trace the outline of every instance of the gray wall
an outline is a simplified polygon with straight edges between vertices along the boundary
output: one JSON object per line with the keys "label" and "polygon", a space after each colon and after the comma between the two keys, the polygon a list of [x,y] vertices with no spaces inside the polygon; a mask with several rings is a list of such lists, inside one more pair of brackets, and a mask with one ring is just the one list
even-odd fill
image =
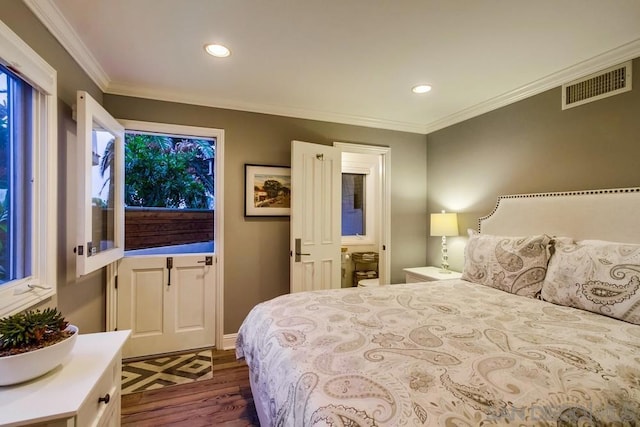
{"label": "gray wall", "polygon": [[[557,88],[427,135],[427,176],[428,212],[437,212],[441,209],[459,212],[459,227],[462,233],[469,227],[476,228],[478,218],[491,212],[499,195],[508,194],[640,186],[640,74],[635,72],[632,91],[566,110],[561,111],[561,89]],[[464,237],[449,238],[449,256],[452,269],[462,270]],[[437,266],[440,261],[440,238],[428,238],[428,262]],[[636,70],[640,69],[640,60],[635,60],[632,65]]]}
{"label": "gray wall", "polygon": [[58,306],[68,320],[77,325],[82,333],[103,331],[105,327],[105,316],[104,275],[101,271],[78,280],[75,277],[75,263],[72,251],[74,244],[74,230],[72,226],[76,223],[75,210],[67,204],[67,185],[70,169],[76,166],[67,163],[66,157],[68,147],[75,143],[76,133],[75,123],[71,118],[71,107],[75,102],[76,90],[86,90],[98,101],[102,101],[102,92],[93,82],[66,51],[22,2],[15,0],[0,0],[0,19],[17,34],[57,71],[58,113],[58,228],[57,297],[45,304],[51,306]]}
{"label": "gray wall", "polygon": [[257,303],[288,292],[289,288],[289,218],[244,218],[244,163],[283,165],[290,165],[290,144],[293,139],[329,145],[336,141],[386,146],[391,147],[391,277],[394,282],[404,281],[402,267],[424,265],[426,257],[426,141],[424,135],[260,114],[104,94],[104,106],[115,118],[218,128],[225,129],[225,183],[224,187],[225,255],[225,305],[225,333],[235,333],[250,309]]}
{"label": "gray wall", "polygon": [[10,0],[0,0],[0,19],[57,71],[58,89],[58,96],[62,102],[69,106],[75,103],[76,91],[81,89],[90,93],[98,102],[102,102],[102,93],[99,89],[68,53],[49,32],[22,1]]}

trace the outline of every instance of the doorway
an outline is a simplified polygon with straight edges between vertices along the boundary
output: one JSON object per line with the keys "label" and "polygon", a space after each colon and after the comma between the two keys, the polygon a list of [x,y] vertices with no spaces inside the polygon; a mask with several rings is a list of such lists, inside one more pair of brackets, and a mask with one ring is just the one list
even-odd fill
{"label": "doorway", "polygon": [[[121,121],[126,130],[127,148],[125,155],[126,174],[133,176],[138,171],[141,176],[129,181],[125,189],[125,256],[107,270],[108,289],[118,289],[107,294],[107,329],[132,329],[132,336],[123,351],[126,358],[214,346],[222,348],[223,330],[223,217],[223,164],[224,130],[134,121]],[[155,168],[170,175],[144,177]]]}
{"label": "doorway", "polygon": [[[362,233],[343,230],[342,241],[342,247],[347,249],[346,253],[361,252],[374,252],[378,253],[377,268],[378,282],[382,284],[390,284],[390,180],[391,148],[350,143],[334,142],[334,146],[342,151],[342,174],[357,174],[363,177],[364,194],[360,203],[364,212],[362,225],[356,229],[365,231]],[[348,268],[345,272],[345,279],[352,279],[342,283],[347,286],[358,286],[352,282],[353,276]],[[352,266],[350,260],[346,260],[347,267]]]}
{"label": "doorway", "polygon": [[292,140],[291,180],[292,190],[292,198],[290,244],[290,288],[292,292],[342,287],[341,272],[341,250],[343,243],[341,228],[341,158],[342,152],[358,153],[376,156],[377,162],[376,174],[378,183],[376,216],[380,218],[373,230],[379,237],[374,244],[379,254],[378,259],[379,283],[389,283],[390,271],[390,204],[389,185],[390,148],[336,142],[333,147]]}

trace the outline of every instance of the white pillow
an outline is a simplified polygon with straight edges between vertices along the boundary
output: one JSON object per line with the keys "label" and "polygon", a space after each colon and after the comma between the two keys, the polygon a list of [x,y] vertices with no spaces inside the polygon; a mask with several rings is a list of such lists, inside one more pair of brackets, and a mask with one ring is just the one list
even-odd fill
{"label": "white pillow", "polygon": [[546,277],[543,284],[541,295],[544,300],[558,304],[582,309],[602,314],[636,324],[640,324],[640,245],[596,240],[583,240],[573,244],[559,243],[556,247],[555,254],[551,257]]}
{"label": "white pillow", "polygon": [[548,235],[525,236],[516,237],[479,234],[472,234],[465,248],[465,258],[462,278],[469,281],[500,289],[508,292],[533,298],[537,298],[540,292],[545,275],[550,255],[550,248],[552,244],[552,240]]}

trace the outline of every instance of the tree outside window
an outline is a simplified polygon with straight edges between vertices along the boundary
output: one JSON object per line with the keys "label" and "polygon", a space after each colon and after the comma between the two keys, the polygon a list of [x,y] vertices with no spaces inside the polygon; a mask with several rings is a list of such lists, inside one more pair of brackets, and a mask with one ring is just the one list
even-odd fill
{"label": "tree outside window", "polygon": [[[213,209],[214,199],[214,182],[211,166],[214,156],[213,141],[137,133],[125,133],[125,184],[124,193],[125,205],[129,207],[157,207],[191,209]],[[108,144],[100,164],[103,175],[108,169],[113,158],[112,142]]]}

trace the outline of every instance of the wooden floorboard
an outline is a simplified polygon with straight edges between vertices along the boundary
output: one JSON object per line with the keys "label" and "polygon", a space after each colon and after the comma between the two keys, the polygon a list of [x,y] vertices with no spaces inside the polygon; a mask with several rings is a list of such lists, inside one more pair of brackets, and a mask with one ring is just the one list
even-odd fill
{"label": "wooden floorboard", "polygon": [[250,388],[248,368],[224,352],[219,352],[218,359],[223,362],[216,367],[215,356],[213,378],[180,385],[174,385],[158,389],[133,393],[122,396],[122,426],[134,426],[139,427],[152,426],[156,427],[165,426],[217,426],[236,427],[259,426],[258,420]]}

